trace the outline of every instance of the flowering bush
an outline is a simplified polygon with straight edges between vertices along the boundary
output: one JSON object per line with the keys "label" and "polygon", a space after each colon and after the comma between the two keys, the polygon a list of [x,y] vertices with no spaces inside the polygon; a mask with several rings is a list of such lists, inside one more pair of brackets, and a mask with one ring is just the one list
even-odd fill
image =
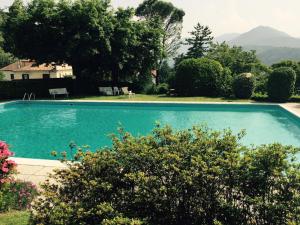
{"label": "flowering bush", "polygon": [[0,188],[4,182],[5,183],[9,180],[12,173],[14,173],[16,167],[16,163],[12,160],[7,159],[12,156],[13,156],[13,153],[9,150],[8,146],[5,142],[1,141],[0,142]]}
{"label": "flowering bush", "polygon": [[29,208],[32,201],[37,194],[37,189],[35,185],[30,182],[19,181],[17,180],[13,180],[3,185],[3,186],[0,192],[0,212],[8,211],[12,209],[15,210],[22,210],[27,209]]}
{"label": "flowering bush", "polygon": [[0,141],[0,212],[7,211],[11,209],[19,210],[28,208],[33,199],[37,194],[37,190],[36,186],[29,182],[18,181],[14,180],[11,176],[16,170],[16,163],[8,158],[14,155],[9,149],[8,146],[5,142]]}

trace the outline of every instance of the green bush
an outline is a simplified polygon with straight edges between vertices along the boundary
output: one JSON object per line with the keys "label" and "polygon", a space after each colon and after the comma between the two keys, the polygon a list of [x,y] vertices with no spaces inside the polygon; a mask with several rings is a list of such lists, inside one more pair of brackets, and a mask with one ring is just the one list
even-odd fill
{"label": "green bush", "polygon": [[20,181],[16,180],[18,181],[12,181],[7,183],[1,188],[0,195],[0,212],[4,212],[12,210],[22,210],[27,209],[29,208],[32,201],[37,195],[37,190],[36,186],[29,182]]}
{"label": "green bush", "polygon": [[300,178],[299,163],[294,162],[298,149],[283,146],[279,144],[265,145],[257,147],[247,147],[240,144],[243,133],[237,136],[233,135],[231,131],[215,132],[203,127],[195,127],[189,130],[179,131],[174,131],[169,127],[161,128],[157,126],[152,135],[138,137],[134,137],[121,129],[119,134],[113,137],[113,144],[111,148],[106,148],[94,153],[80,151],[74,158],[81,161],[67,163],[68,167],[57,172],[53,177],[54,183],[47,182],[43,185],[40,197],[34,202],[32,210],[32,223],[37,224],[65,225],[78,224],[86,225],[103,224],[195,225],[199,224],[204,225],[220,224],[227,225],[245,225],[268,224],[278,225],[287,224],[300,224]]}
{"label": "green bush", "polygon": [[157,94],[167,94],[169,89],[169,85],[166,83],[160,83],[157,87]]}
{"label": "green bush", "polygon": [[233,89],[235,97],[243,99],[250,99],[253,94],[255,87],[255,77],[250,73],[243,73],[239,75],[238,75],[234,78],[233,85]]}
{"label": "green bush", "polygon": [[146,92],[146,94],[165,94],[167,93],[169,89],[169,85],[165,83],[162,83],[158,85],[152,84],[152,85],[147,87]]}
{"label": "green bush", "polygon": [[298,90],[300,87],[300,62],[298,62],[290,60],[284,60],[286,61],[282,61],[278,63],[273,64],[271,67],[273,69],[284,67],[288,67],[294,70],[296,74],[296,81],[295,86]]}
{"label": "green bush", "polygon": [[198,59],[186,59],[181,62],[176,68],[175,81],[175,87],[176,91],[179,95],[186,96],[215,96],[220,94],[220,89],[219,85],[223,80],[223,69],[220,63],[214,60],[203,58]]}
{"label": "green bush", "polygon": [[283,102],[287,101],[292,95],[294,91],[296,78],[296,74],[295,74],[294,70],[288,67],[279,67],[281,68],[277,68],[270,74],[268,82],[268,95],[270,99],[270,100],[274,101]]}

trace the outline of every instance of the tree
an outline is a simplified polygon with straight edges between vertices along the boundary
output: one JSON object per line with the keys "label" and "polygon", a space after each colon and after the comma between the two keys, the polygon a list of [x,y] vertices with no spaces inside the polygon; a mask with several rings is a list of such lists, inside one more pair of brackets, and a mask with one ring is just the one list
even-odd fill
{"label": "tree", "polygon": [[[173,57],[176,53],[181,43],[181,35],[183,19],[185,12],[181,9],[176,8],[172,3],[159,0],[144,0],[138,7],[136,10],[136,15],[140,17],[144,18],[149,21],[152,21],[153,26],[159,26],[163,30],[163,34],[161,40],[162,52],[161,56],[158,61],[157,68],[160,69],[165,59]],[[160,81],[159,78],[160,76],[158,72],[157,77],[157,85]]]}
{"label": "tree", "polygon": [[148,73],[157,62],[158,57],[159,59],[161,52],[160,41],[161,34],[159,30],[151,26],[148,21],[134,21],[133,18],[134,13],[133,9],[118,9],[115,14],[114,19],[114,30],[110,39],[111,49],[109,61],[112,74],[112,78],[115,83],[118,83],[119,78],[128,79],[134,75],[138,75],[142,73]]}
{"label": "tree", "polygon": [[209,51],[206,56],[208,58],[213,59],[220,62],[223,67],[227,67],[231,70],[233,74],[239,74],[247,72],[252,72],[252,70],[256,70],[257,73],[259,69],[263,71],[267,71],[267,68],[262,66],[262,64],[257,57],[255,51],[244,51],[242,47],[233,46],[233,47],[230,46],[224,42],[222,43],[212,44],[212,45]]}
{"label": "tree", "polygon": [[[127,79],[129,75],[132,78],[146,71],[155,64],[160,54],[160,30],[151,26],[146,22],[133,20],[133,9],[120,9],[116,11],[111,7],[109,0],[89,0],[85,1],[79,0],[70,1],[40,0],[32,0],[22,12],[16,15],[22,15],[15,19],[12,13],[8,13],[8,21],[17,21],[12,25],[7,22],[4,28],[5,40],[12,51],[21,58],[28,58],[37,60],[40,63],[55,62],[60,63],[65,62],[73,66],[74,74],[79,78],[86,78],[96,80],[101,80],[106,77],[111,78],[115,84],[121,79]],[[12,7],[9,11],[14,12],[16,7]],[[10,44],[10,39],[15,44]]]}
{"label": "tree", "polygon": [[26,13],[24,5],[22,0],[15,0],[9,8],[8,13],[4,16],[2,17],[3,19],[1,26],[2,33],[4,40],[4,44],[3,46],[5,51],[14,53],[14,54],[19,56],[20,52],[17,45],[22,42],[23,35],[21,27],[26,16]]}
{"label": "tree", "polygon": [[151,135],[135,137],[121,129],[119,134],[113,136],[113,147],[101,149],[95,153],[81,151],[75,156],[76,161],[68,163],[66,167],[54,173],[53,180],[42,185],[40,195],[33,204],[31,219],[32,224],[71,225],[75,224],[90,225],[104,224],[109,225],[123,224],[176,225],[210,225],[214,224],[233,225],[250,225],[265,224],[280,225],[299,224],[300,220],[300,176],[299,163],[294,161],[300,150],[278,144],[258,146],[245,146],[241,144],[242,133],[236,136],[229,130],[221,132],[212,131],[205,127],[194,127],[188,130],[177,131],[167,126],[163,128],[158,126]]}
{"label": "tree", "polygon": [[210,46],[212,42],[213,38],[211,35],[212,33],[208,26],[203,26],[199,23],[197,23],[197,24],[194,28],[195,30],[191,32],[190,31],[191,37],[186,39],[186,45],[190,46],[187,51],[186,56],[188,58],[200,58],[204,56],[209,49]]}

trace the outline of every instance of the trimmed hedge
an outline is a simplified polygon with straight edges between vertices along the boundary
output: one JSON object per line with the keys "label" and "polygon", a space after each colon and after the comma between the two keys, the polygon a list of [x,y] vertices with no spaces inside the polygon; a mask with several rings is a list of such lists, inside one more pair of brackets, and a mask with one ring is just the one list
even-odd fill
{"label": "trimmed hedge", "polygon": [[255,88],[255,77],[250,73],[243,73],[237,76],[236,76],[233,82],[233,89],[235,97],[243,99],[247,99],[251,98]]}
{"label": "trimmed hedge", "polygon": [[201,58],[199,59],[187,59],[182,61],[177,67],[175,78],[175,88],[178,94],[182,96],[216,96],[220,93],[219,86],[220,80],[222,80],[223,74],[223,68],[220,63],[214,60],[209,59],[205,58]]}
{"label": "trimmed hedge", "polygon": [[270,74],[268,82],[268,95],[270,99],[270,100],[280,102],[286,102],[292,95],[294,91],[295,87],[296,78],[296,74],[294,70],[288,67],[280,67],[282,68],[277,68]]}

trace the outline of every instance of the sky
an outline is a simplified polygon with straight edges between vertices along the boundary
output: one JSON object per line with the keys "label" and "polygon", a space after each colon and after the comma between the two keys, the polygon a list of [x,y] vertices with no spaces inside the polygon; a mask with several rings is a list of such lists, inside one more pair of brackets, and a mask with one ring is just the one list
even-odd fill
{"label": "sky", "polygon": [[[300,0],[221,0],[167,0],[169,1],[179,8],[183,9],[186,13],[183,26],[183,36],[187,36],[197,22],[210,27],[215,37],[225,33],[242,33],[247,31],[260,25],[266,26],[270,26],[285,32],[295,37],[300,37],[300,26],[298,25],[300,20]],[[136,7],[143,0],[112,0],[113,7],[125,7],[129,6]],[[9,6],[13,0],[0,0],[0,7]]]}

